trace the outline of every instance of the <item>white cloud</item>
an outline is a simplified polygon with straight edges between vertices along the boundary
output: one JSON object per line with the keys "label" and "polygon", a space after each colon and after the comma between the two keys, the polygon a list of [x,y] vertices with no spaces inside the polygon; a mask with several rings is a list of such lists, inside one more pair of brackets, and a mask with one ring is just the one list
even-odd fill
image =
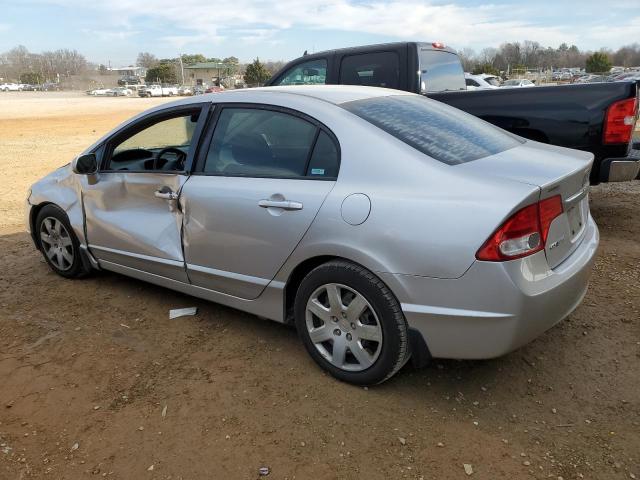
{"label": "white cloud", "polygon": [[[401,39],[440,40],[457,47],[470,46],[477,49],[486,46],[496,46],[503,42],[529,39],[538,41],[544,45],[556,46],[563,42],[576,44],[583,48],[616,47],[640,37],[640,22],[623,12],[638,1],[611,0],[617,7],[598,14],[599,7],[585,2],[548,2],[529,4],[498,5],[489,3],[481,6],[468,6],[461,2],[437,3],[414,0],[305,0],[283,0],[272,2],[241,0],[212,4],[198,0],[154,0],[152,9],[147,2],[132,2],[128,0],[114,0],[88,3],[83,0],[43,0],[76,9],[93,10],[108,18],[117,12],[114,22],[135,26],[138,20],[150,21],[168,33],[160,38],[172,46],[180,47],[205,41],[214,43],[229,38],[247,43],[269,42],[277,43],[279,32],[293,27],[317,30],[328,30],[374,34]],[[572,12],[584,18],[583,25],[577,27],[570,16]],[[617,15],[618,21],[612,21],[611,15]]]}
{"label": "white cloud", "polygon": [[11,27],[9,24],[6,24],[0,23],[0,32],[8,31]]}

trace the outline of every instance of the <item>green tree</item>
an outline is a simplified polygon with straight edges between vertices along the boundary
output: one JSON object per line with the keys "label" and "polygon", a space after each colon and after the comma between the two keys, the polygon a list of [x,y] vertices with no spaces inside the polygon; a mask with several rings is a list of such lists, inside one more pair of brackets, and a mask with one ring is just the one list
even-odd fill
{"label": "green tree", "polygon": [[489,74],[499,76],[500,72],[494,67],[489,63],[484,63],[482,64],[478,64],[473,68],[472,72],[474,75],[483,74]]}
{"label": "green tree", "polygon": [[44,79],[40,73],[32,72],[25,72],[20,75],[20,83],[35,85],[43,83]]}
{"label": "green tree", "polygon": [[266,69],[265,65],[260,62],[257,57],[252,64],[247,65],[245,72],[244,78],[246,83],[253,86],[262,84],[268,80],[271,76],[271,73]]}
{"label": "green tree", "polygon": [[166,63],[161,63],[154,67],[148,69],[145,79],[147,83],[155,82],[168,83],[177,83],[177,77],[175,65],[172,63],[164,62]]}
{"label": "green tree", "polygon": [[586,58],[586,73],[602,73],[609,72],[612,65],[611,61],[606,53],[602,52],[596,52]]}
{"label": "green tree", "polygon": [[184,54],[181,56],[184,64],[185,65],[192,65],[198,63],[203,63],[207,61],[207,58],[202,54]]}

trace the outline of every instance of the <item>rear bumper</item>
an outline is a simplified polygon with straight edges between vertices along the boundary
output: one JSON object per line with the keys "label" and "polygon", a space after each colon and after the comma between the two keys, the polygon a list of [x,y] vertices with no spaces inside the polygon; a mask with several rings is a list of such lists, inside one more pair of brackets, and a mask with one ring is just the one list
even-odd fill
{"label": "rear bumper", "polygon": [[585,236],[579,248],[554,269],[549,269],[544,251],[523,259],[507,262],[476,262],[461,278],[448,280],[397,274],[380,274],[398,297],[410,328],[420,331],[433,358],[482,359],[501,356],[531,341],[567,316],[579,305],[587,291],[588,282],[599,239],[597,226],[590,216]]}
{"label": "rear bumper", "polygon": [[609,158],[605,159],[601,162],[600,173],[600,182],[616,182],[633,180],[639,178],[640,172],[640,150],[636,149],[631,149],[627,157],[617,158]]}

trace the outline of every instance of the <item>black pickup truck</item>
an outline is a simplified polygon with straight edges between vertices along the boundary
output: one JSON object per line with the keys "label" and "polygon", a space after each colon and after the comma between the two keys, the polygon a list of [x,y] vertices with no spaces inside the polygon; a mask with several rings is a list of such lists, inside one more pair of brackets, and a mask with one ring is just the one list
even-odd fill
{"label": "black pickup truck", "polygon": [[504,129],[526,138],[559,146],[589,151],[595,156],[590,183],[632,180],[638,177],[640,170],[640,144],[632,145],[633,132],[638,116],[638,85],[633,82],[598,83],[526,88],[502,88],[491,90],[467,91],[464,74],[460,60],[455,51],[439,43],[402,42],[332,50],[303,56],[290,62],[274,75],[267,85],[332,84],[362,85],[392,88],[422,94],[477,116]]}

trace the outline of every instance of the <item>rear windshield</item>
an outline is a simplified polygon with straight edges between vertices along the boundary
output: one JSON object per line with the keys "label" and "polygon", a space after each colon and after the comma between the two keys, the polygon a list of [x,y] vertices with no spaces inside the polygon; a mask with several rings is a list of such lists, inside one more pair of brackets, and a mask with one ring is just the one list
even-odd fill
{"label": "rear windshield", "polygon": [[416,95],[394,95],[354,101],[341,104],[343,108],[367,121],[423,153],[437,160],[450,165],[461,164],[498,153],[520,145],[521,141],[515,137],[486,122],[464,112],[436,101]]}
{"label": "rear windshield", "polygon": [[460,59],[456,54],[444,51],[431,50],[422,48],[419,52],[419,69],[420,93],[429,93],[436,92],[466,90],[464,73]]}

